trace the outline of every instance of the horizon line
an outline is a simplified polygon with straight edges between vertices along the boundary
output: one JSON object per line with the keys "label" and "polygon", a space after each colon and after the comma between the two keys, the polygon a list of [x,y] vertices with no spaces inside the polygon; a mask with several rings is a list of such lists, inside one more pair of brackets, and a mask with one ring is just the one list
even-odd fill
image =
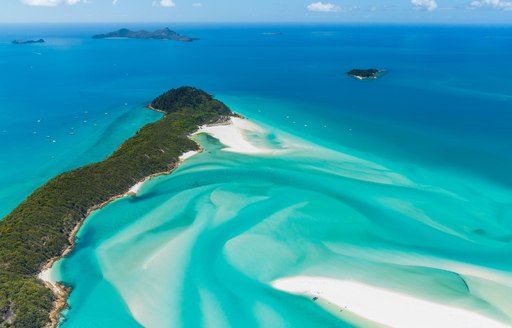
{"label": "horizon line", "polygon": [[46,21],[32,22],[0,22],[0,26],[5,25],[78,25],[123,24],[148,25],[152,24],[169,25],[169,26],[176,25],[309,25],[340,25],[379,25],[400,26],[405,25],[428,26],[436,25],[437,26],[512,26],[512,22],[416,22],[406,22],[389,22],[385,21],[379,22],[368,22],[364,21],[358,22],[343,22],[327,21],[323,22],[285,21],[256,21],[244,22],[206,21],[201,22],[197,21],[181,21],[177,22],[161,21],[122,21],[114,22],[110,21],[68,22],[50,22]]}

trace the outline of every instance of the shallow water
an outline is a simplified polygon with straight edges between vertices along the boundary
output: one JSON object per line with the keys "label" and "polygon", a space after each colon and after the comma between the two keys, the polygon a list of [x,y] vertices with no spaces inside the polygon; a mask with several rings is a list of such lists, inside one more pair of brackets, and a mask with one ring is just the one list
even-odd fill
{"label": "shallow water", "polygon": [[[71,256],[60,263],[58,270],[63,280],[75,287],[71,297],[72,308],[63,327],[87,327],[91,322],[91,314],[106,312],[103,324],[122,327],[129,324],[156,327],[233,326],[274,327],[343,326],[347,319],[336,319],[338,311],[323,311],[312,298],[288,295],[269,286],[275,280],[286,276],[307,275],[360,281],[435,302],[452,304],[512,324],[512,314],[502,302],[512,290],[512,281],[509,248],[511,227],[504,222],[487,220],[508,207],[500,205],[510,196],[504,188],[474,179],[468,188],[466,176],[448,176],[425,170],[407,174],[349,154],[315,145],[277,130],[248,131],[246,136],[253,144],[276,150],[271,154],[249,155],[224,151],[217,140],[205,135],[197,137],[206,151],[188,160],[172,175],[155,179],[145,185],[136,197],[122,199],[91,216],[79,233],[77,246]],[[117,313],[115,319],[110,316],[111,308]]]}

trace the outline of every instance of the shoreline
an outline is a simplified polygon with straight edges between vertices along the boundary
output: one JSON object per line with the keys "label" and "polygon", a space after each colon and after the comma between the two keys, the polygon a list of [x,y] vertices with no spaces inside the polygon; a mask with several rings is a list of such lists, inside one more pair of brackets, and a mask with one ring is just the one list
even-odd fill
{"label": "shoreline", "polygon": [[[181,154],[172,168],[166,171],[155,173],[145,177],[137,182],[126,192],[122,194],[114,196],[102,203],[89,208],[82,219],[78,222],[71,232],[68,239],[69,244],[60,255],[52,258],[46,263],[42,267],[36,276],[47,288],[51,290],[55,297],[54,306],[49,314],[50,321],[46,327],[49,328],[57,328],[60,324],[61,312],[69,307],[68,300],[72,291],[72,287],[66,286],[60,282],[54,282],[51,278],[51,271],[55,263],[69,255],[76,245],[76,236],[86,219],[95,211],[101,209],[113,202],[122,198],[136,195],[144,183],[155,177],[167,175],[172,173],[186,160],[203,151],[203,148],[198,143],[199,149],[195,151],[189,151]],[[231,125],[230,118],[228,121],[214,123],[210,125],[200,126],[198,130],[188,135],[189,138],[199,133],[205,126],[226,125]],[[156,109],[148,104],[145,108],[167,115],[167,113],[161,110]],[[244,117],[234,112],[232,117],[236,117],[240,119],[245,119]]]}
{"label": "shoreline", "polygon": [[[54,302],[54,307],[50,313],[50,319],[51,323],[46,327],[50,328],[57,328],[60,323],[61,312],[70,306],[67,302],[72,291],[72,288],[59,282],[54,282],[50,279],[51,273],[50,273],[55,263],[69,255],[76,245],[76,236],[88,217],[95,211],[101,209],[115,201],[123,198],[136,195],[136,192],[129,192],[117,195],[102,203],[92,207],[87,211],[85,215],[77,224],[71,233],[68,240],[70,244],[66,247],[61,255],[51,258],[42,268],[37,277],[37,278],[43,282],[45,286],[51,290],[56,298]],[[130,190],[136,186],[141,186],[146,182],[155,177],[171,174],[173,172],[181,165],[183,161],[179,160],[172,169],[164,172],[155,173],[144,178],[137,182]],[[201,148],[197,153],[202,152]]]}
{"label": "shoreline", "polygon": [[168,114],[164,111],[159,109],[154,108],[151,104],[149,104],[144,107],[144,108],[157,112],[161,113],[165,115],[166,115]]}
{"label": "shoreline", "polygon": [[510,326],[482,313],[474,311],[470,308],[459,307],[455,304],[443,304],[434,302],[416,295],[401,293],[378,286],[374,286],[353,280],[345,280],[316,276],[295,276],[275,280],[270,284],[274,289],[293,294],[305,296],[335,315],[357,326],[366,326],[366,325],[401,328],[418,327],[440,327],[449,322],[454,327],[475,328],[479,327],[494,328],[505,328]]}
{"label": "shoreline", "polygon": [[[284,151],[284,149],[275,148],[267,144],[263,140],[253,137],[256,135],[263,134],[265,129],[242,116],[233,116],[227,121],[208,125],[200,126],[198,130],[191,135],[196,135],[205,133],[213,137],[225,146],[222,151],[250,155],[272,155]],[[253,140],[248,140],[247,135],[251,135]]]}

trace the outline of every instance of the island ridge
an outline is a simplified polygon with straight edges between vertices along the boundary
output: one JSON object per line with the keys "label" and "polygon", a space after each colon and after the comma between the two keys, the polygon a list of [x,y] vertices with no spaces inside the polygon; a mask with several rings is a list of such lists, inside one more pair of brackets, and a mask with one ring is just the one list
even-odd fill
{"label": "island ridge", "polygon": [[16,40],[12,41],[12,44],[19,44],[17,45],[24,44],[32,44],[41,43],[45,43],[45,40],[43,39],[40,39],[36,40]]}
{"label": "island ridge", "polygon": [[133,39],[144,39],[165,40],[169,40],[186,42],[190,42],[195,41],[200,39],[181,35],[176,32],[166,28],[150,32],[143,30],[138,31],[134,31],[124,28],[116,31],[104,34],[98,34],[91,37],[94,39],[124,38]]}
{"label": "island ridge", "polygon": [[348,75],[356,78],[361,80],[366,79],[375,79],[379,76],[378,75],[384,72],[384,70],[380,70],[371,68],[369,69],[353,69],[346,73]]}

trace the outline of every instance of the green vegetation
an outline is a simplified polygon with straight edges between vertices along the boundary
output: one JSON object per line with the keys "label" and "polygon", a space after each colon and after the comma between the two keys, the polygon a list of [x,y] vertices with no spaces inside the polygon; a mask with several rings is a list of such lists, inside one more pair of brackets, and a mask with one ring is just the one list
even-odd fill
{"label": "green vegetation", "polygon": [[353,69],[350,71],[346,73],[350,76],[352,76],[360,79],[377,78],[378,74],[384,72],[383,70],[373,69]]}
{"label": "green vegetation", "polygon": [[160,40],[170,40],[186,42],[190,42],[195,41],[200,39],[181,35],[176,32],[166,28],[150,32],[144,30],[136,31],[132,31],[123,27],[122,29],[113,32],[102,34],[94,35],[92,39],[118,38],[142,39],[147,40],[147,39]]}
{"label": "green vegetation", "polygon": [[187,151],[198,149],[198,145],[186,136],[201,125],[221,121],[232,115],[231,111],[223,104],[202,91],[189,87],[184,87],[177,89],[173,89],[157,98],[152,103],[150,107],[166,113],[161,120],[147,125],[137,132],[135,136],[129,139],[114,153],[104,161],[64,173],[54,178],[37,190],[0,222],[0,327],[44,327],[49,321],[49,313],[53,307],[54,295],[36,277],[41,269],[51,258],[60,256],[65,248],[69,246],[69,238],[76,225],[85,217],[88,210],[124,193],[138,181],[152,174],[170,171],[177,165],[180,155]]}

